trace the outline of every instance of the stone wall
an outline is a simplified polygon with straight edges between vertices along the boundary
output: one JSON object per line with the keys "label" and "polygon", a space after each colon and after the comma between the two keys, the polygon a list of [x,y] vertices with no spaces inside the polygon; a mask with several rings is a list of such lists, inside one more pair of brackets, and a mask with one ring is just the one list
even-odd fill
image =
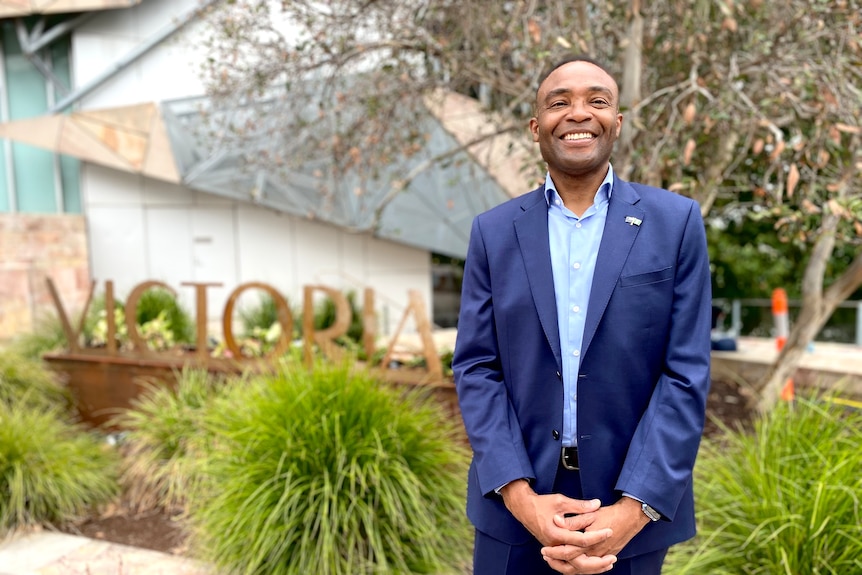
{"label": "stone wall", "polygon": [[0,341],[7,340],[20,333],[30,331],[42,316],[56,313],[45,279],[49,276],[56,285],[68,313],[73,316],[81,311],[86,301],[90,280],[89,261],[85,219],[79,215],[0,214]]}

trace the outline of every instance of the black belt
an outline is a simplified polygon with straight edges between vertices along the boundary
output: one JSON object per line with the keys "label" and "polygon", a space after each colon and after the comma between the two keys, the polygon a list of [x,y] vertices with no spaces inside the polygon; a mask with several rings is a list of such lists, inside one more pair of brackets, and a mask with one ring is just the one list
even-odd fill
{"label": "black belt", "polygon": [[561,461],[564,468],[568,470],[577,471],[579,470],[579,464],[577,447],[563,447],[561,451]]}

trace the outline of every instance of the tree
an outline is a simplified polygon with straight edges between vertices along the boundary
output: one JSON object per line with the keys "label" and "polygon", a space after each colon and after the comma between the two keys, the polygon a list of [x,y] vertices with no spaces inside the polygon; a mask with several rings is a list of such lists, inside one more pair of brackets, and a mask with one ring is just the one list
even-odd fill
{"label": "tree", "polygon": [[[754,0],[740,4],[731,0],[654,0],[516,0],[511,2],[402,0],[285,0],[279,4],[260,0],[231,0],[213,14],[205,78],[216,107],[238,109],[243,102],[268,101],[266,129],[283,137],[270,140],[248,160],[281,165],[313,161],[323,155],[332,160],[323,186],[348,178],[376,179],[400,159],[419,152],[426,143],[416,121],[436,94],[454,91],[477,99],[494,120],[473,139],[459,145],[468,149],[487,139],[524,131],[541,71],[565,54],[583,51],[611,63],[620,78],[624,131],[612,162],[620,176],[665,187],[697,199],[709,221],[721,222],[742,212],[772,223],[780,239],[809,254],[800,285],[804,307],[773,372],[755,386],[760,409],[769,409],[786,377],[794,372],[802,352],[838,304],[862,284],[860,183],[862,123],[860,0]],[[265,123],[247,114],[220,132],[239,140]],[[368,201],[380,203],[409,187],[411,173],[389,176],[387,189]],[[827,266],[837,245],[848,260]],[[452,155],[449,151],[422,164],[422,170]],[[524,168],[540,172],[533,161]]]}

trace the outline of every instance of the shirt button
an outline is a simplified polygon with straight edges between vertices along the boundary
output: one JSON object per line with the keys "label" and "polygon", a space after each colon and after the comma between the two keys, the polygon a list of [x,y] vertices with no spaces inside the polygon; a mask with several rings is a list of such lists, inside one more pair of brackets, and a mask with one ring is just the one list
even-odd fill
{"label": "shirt button", "polygon": [[576,305],[575,304],[572,308],[572,311],[575,313],[579,313],[580,309],[580,307]]}
{"label": "shirt button", "polygon": [[578,269],[580,269],[581,265],[579,262],[575,262],[573,265],[573,268],[577,270]]}
{"label": "shirt button", "polygon": [[578,357],[580,355],[580,351],[578,350],[574,350],[572,353],[573,356]]}
{"label": "shirt button", "polygon": [[576,228],[581,228],[582,226],[583,225],[579,222],[578,221],[575,225]]}

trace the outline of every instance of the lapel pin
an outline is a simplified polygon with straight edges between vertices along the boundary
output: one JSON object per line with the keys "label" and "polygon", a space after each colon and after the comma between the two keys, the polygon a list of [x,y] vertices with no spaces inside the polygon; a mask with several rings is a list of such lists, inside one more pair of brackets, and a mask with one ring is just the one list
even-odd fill
{"label": "lapel pin", "polygon": [[642,222],[642,220],[633,216],[626,216],[625,221],[627,223],[630,225],[635,226],[640,226]]}

